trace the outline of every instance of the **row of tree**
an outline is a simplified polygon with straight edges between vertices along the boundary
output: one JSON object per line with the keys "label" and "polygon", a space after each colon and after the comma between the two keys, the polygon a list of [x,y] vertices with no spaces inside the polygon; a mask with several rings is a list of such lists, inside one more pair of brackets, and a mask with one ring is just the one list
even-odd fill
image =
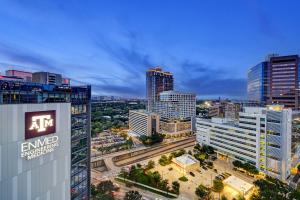
{"label": "row of tree", "polygon": [[240,161],[236,160],[232,162],[235,167],[240,168],[241,168],[252,174],[254,174],[254,175],[259,173],[258,169],[254,166],[249,163],[245,162],[247,163],[243,163]]}
{"label": "row of tree", "polygon": [[[91,196],[92,200],[113,200],[115,199],[113,193],[115,191],[119,190],[119,188],[116,188],[112,182],[113,181],[108,180],[107,181],[103,181],[98,184],[97,186],[93,185],[91,185]],[[128,191],[130,192],[126,192],[124,199],[125,200],[142,200],[143,197],[142,196],[138,191]]]}
{"label": "row of tree", "polygon": [[300,190],[295,190],[279,180],[268,176],[267,175],[266,179],[261,179],[254,182],[255,186],[257,186],[259,189],[258,193],[254,193],[251,197],[250,199],[253,200],[259,200],[270,199],[271,196],[273,200],[284,200],[282,199],[289,200],[299,200],[300,198]]}

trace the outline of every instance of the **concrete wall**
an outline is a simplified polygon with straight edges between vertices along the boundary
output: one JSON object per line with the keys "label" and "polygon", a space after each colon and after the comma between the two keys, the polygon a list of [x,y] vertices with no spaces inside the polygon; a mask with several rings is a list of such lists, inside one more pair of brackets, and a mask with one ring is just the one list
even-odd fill
{"label": "concrete wall", "polygon": [[[28,104],[0,105],[0,200],[70,200],[70,163],[71,147],[70,143],[71,139],[70,107],[70,103],[52,103],[48,104]],[[48,135],[25,140],[25,112],[40,111],[46,111],[48,110],[56,110],[56,133]],[[59,136],[59,146],[52,152],[30,160],[26,160],[26,158],[21,158],[21,143],[26,142],[32,142],[38,139],[42,139],[51,136]]]}

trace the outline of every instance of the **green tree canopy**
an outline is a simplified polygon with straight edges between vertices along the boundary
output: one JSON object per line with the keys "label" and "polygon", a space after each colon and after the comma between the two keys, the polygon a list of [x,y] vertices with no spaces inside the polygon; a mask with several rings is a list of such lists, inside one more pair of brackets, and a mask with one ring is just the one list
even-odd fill
{"label": "green tree canopy", "polygon": [[125,200],[142,200],[142,195],[137,191],[130,191],[126,193],[124,199]]}

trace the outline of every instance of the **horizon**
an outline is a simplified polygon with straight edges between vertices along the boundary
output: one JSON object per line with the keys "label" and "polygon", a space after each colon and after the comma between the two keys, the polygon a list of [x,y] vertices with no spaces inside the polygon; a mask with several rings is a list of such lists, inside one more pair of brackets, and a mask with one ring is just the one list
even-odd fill
{"label": "horizon", "polygon": [[[300,54],[299,41],[300,28],[295,25],[300,23],[300,17],[296,5],[300,5],[299,1],[291,1],[287,3],[282,1],[232,1],[233,3],[216,1],[206,2],[188,1],[190,2],[154,1],[149,2],[129,1],[116,1],[108,2],[91,1],[87,3],[75,2],[46,1],[33,3],[14,1],[3,1],[0,10],[1,35],[0,40],[0,63],[8,63],[24,71],[47,71],[61,74],[73,81],[85,84],[91,84],[95,95],[102,95],[145,98],[145,73],[147,68],[158,66],[174,74],[175,90],[193,92],[201,99],[216,99],[220,98],[246,99],[246,79],[248,69],[265,60],[266,55],[277,53],[281,55]],[[0,70],[2,74],[7,68],[2,64]]]}

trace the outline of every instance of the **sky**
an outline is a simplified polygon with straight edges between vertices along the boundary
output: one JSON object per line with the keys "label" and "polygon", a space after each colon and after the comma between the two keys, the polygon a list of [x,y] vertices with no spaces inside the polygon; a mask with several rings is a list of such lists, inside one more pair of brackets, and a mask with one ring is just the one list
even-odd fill
{"label": "sky", "polygon": [[19,0],[0,0],[0,70],[2,74],[7,69],[17,69],[31,71],[48,71],[62,74],[78,84],[91,84],[94,95],[113,95],[127,97],[145,97],[145,70],[154,66],[160,66],[165,70],[174,73],[175,89],[179,91],[195,92],[199,98],[227,98],[244,99],[246,95],[247,72],[249,68],[264,60],[268,54],[277,53],[281,55],[300,54],[300,1],[296,0],[159,0],[89,0],[79,1],[45,0],[41,1]]}

